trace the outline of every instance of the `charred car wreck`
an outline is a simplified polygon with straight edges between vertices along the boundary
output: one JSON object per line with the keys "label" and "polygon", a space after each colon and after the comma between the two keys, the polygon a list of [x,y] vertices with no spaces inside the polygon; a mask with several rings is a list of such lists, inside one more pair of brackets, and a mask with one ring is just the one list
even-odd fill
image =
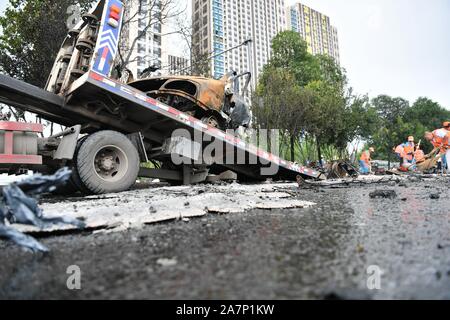
{"label": "charred car wreck", "polygon": [[[144,92],[149,96],[161,102],[171,106],[196,118],[211,126],[224,130],[229,129],[235,130],[241,127],[248,127],[251,120],[250,108],[244,99],[248,89],[252,75],[248,72],[239,75],[235,72],[230,72],[218,80],[203,77],[189,76],[179,76],[153,77],[131,82],[129,85]],[[240,85],[242,79],[244,84],[243,90],[240,92]]]}

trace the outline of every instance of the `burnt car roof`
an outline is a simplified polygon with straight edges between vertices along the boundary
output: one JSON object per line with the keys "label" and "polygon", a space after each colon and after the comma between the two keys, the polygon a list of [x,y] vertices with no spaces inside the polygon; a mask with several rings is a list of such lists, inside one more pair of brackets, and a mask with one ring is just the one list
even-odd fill
{"label": "burnt car roof", "polygon": [[220,80],[210,78],[195,76],[161,76],[159,77],[151,77],[130,82],[129,85],[138,89],[139,90],[144,90],[148,84],[156,82],[161,82],[160,86],[164,86],[169,83],[177,81],[184,81],[193,83],[197,87],[195,95],[190,94],[186,92],[181,94],[182,90],[171,88],[157,89],[161,91],[175,92],[186,97],[193,97],[200,106],[205,109],[210,109],[220,111],[224,103],[225,86],[227,82],[227,78],[225,77]]}
{"label": "burnt car roof", "polygon": [[218,82],[223,83],[226,81],[221,79],[216,79],[198,76],[180,76],[176,75],[178,76],[168,76],[150,77],[133,81],[129,83],[129,85],[133,85],[135,83],[152,80],[187,80],[201,82]]}

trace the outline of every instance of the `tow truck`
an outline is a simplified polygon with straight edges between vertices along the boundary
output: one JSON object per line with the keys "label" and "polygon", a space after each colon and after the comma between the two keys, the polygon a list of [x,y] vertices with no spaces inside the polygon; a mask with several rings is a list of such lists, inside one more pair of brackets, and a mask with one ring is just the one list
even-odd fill
{"label": "tow truck", "polygon": [[[0,102],[37,115],[43,119],[59,124],[67,129],[50,137],[42,138],[43,125],[33,123],[11,122],[0,122],[0,173],[19,174],[25,170],[47,173],[52,173],[64,166],[72,168],[72,180],[67,187],[70,192],[80,191],[89,194],[98,194],[124,191],[132,187],[139,177],[154,178],[185,185],[204,182],[210,174],[230,170],[237,172],[239,180],[255,180],[262,181],[268,178],[293,181],[299,176],[306,179],[322,179],[323,175],[318,171],[289,162],[221,129],[161,101],[149,94],[112,77],[124,16],[125,6],[120,0],[101,0],[96,5],[67,36],[57,56],[45,89],[42,89],[5,75],[0,75]],[[152,168],[140,166],[152,160],[156,165]],[[214,149],[206,158],[202,155],[208,150]],[[235,161],[224,161],[231,157]]]}

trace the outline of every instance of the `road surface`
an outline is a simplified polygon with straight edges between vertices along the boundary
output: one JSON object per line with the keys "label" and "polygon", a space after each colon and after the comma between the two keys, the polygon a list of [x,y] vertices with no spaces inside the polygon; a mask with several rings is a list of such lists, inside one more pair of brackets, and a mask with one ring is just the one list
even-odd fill
{"label": "road surface", "polygon": [[[258,209],[247,212],[224,215],[208,214],[202,217],[148,225],[141,228],[115,232],[55,234],[38,239],[53,251],[47,256],[31,254],[5,242],[0,242],[0,299],[95,299],[348,299],[450,299],[450,242],[449,177],[438,181],[428,180],[334,189],[320,188],[305,190],[289,187],[296,198],[318,203],[308,208],[265,210]],[[74,264],[81,269],[81,290],[68,290],[66,269]],[[397,198],[370,198],[369,194],[376,190],[395,190]],[[431,194],[440,194],[440,199],[432,199]]]}

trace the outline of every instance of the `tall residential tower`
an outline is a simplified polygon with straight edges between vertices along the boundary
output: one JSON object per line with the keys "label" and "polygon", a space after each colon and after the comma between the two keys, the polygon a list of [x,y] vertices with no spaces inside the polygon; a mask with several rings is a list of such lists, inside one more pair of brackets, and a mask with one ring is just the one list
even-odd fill
{"label": "tall residential tower", "polygon": [[327,16],[307,6],[300,3],[287,8],[287,23],[288,29],[298,32],[307,43],[309,52],[313,54],[325,54],[331,56],[338,63],[340,63],[339,47],[337,29],[331,25],[330,18]]}
{"label": "tall residential tower", "polygon": [[[271,42],[277,33],[286,29],[285,0],[193,0],[193,43],[196,47],[195,50],[203,54],[209,54],[214,57],[211,61],[211,73],[215,78],[219,78],[232,69],[239,73],[251,71],[253,75],[253,84],[254,86],[263,67],[271,57]],[[241,45],[250,39],[253,41],[245,45]]]}

